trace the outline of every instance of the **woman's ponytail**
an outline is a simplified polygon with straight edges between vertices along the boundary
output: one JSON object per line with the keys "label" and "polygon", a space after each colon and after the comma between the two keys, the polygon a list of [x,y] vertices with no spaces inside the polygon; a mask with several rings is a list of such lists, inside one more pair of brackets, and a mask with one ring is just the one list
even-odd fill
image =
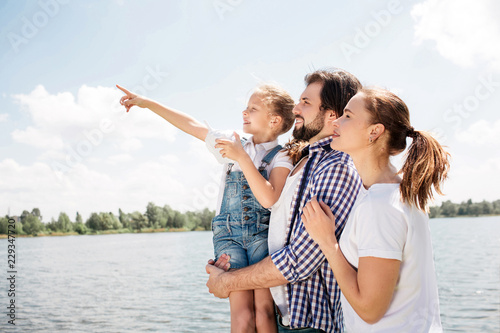
{"label": "woman's ponytail", "polygon": [[402,173],[402,181],[400,185],[400,190],[403,201],[414,205],[420,209],[425,211],[427,208],[427,203],[433,198],[432,185],[438,194],[442,195],[441,187],[441,183],[446,179],[449,168],[449,160],[450,154],[443,149],[439,142],[428,133],[419,131],[415,131],[411,126],[407,132],[407,136],[412,138],[413,141],[410,146],[406,155],[406,159],[400,173]]}

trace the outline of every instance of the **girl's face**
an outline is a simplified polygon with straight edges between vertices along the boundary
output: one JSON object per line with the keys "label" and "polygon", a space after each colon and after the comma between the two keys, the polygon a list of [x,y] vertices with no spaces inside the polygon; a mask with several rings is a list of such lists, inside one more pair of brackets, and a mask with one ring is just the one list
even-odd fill
{"label": "girl's face", "polygon": [[247,108],[242,112],[243,120],[243,132],[254,135],[259,134],[264,134],[271,131],[270,121],[271,123],[271,111],[267,105],[262,101],[262,96],[258,93],[253,93],[248,102]]}
{"label": "girl's face", "polygon": [[342,151],[351,155],[355,154],[358,151],[370,145],[370,133],[372,129],[372,125],[370,121],[370,115],[365,107],[364,96],[361,92],[350,99],[344,110],[344,115],[333,122],[334,130],[333,139],[331,143],[331,147],[336,150]]}

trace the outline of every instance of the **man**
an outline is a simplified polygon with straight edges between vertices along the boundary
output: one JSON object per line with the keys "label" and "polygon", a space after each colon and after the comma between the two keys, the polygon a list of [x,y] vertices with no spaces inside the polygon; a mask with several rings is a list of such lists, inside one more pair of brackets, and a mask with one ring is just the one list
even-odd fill
{"label": "man", "polygon": [[[298,166],[304,165],[304,169],[291,204],[289,225],[284,247],[256,264],[242,269],[226,272],[210,264],[206,268],[210,276],[207,285],[211,293],[218,297],[226,297],[233,291],[266,288],[287,284],[286,288],[288,301],[287,316],[289,324],[282,322],[282,318],[277,318],[280,331],[285,332],[289,330],[311,328],[300,332],[341,332],[343,328],[339,289],[332,272],[322,252],[306,231],[301,221],[302,209],[313,196],[329,205],[336,218],[336,236],[339,238],[361,185],[361,181],[349,156],[330,148],[331,136],[333,132],[332,123],[343,114],[344,107],[361,86],[358,80],[351,74],[341,70],[327,71],[322,70],[308,74],[305,79],[307,86],[294,110],[297,119],[294,131],[294,137],[309,141],[307,162],[301,161]],[[222,261],[216,265],[221,268],[226,263]]]}

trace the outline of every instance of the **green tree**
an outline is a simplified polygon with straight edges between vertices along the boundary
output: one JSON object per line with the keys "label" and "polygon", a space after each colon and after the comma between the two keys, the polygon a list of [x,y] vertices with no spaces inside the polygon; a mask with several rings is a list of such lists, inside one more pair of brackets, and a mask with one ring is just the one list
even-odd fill
{"label": "green tree", "polygon": [[8,221],[9,217],[7,216],[0,218],[0,234],[7,234],[8,232]]}
{"label": "green tree", "polygon": [[102,224],[100,215],[96,213],[91,213],[90,217],[89,217],[85,223],[85,226],[90,229],[95,231],[102,230],[101,227]]}
{"label": "green tree", "polygon": [[207,208],[205,208],[199,213],[201,221],[201,222],[200,226],[205,230],[211,230],[211,224],[212,220],[215,216],[215,212],[214,210],[210,210]]}
{"label": "green tree", "polygon": [[500,214],[500,200],[495,200],[497,201],[492,202],[493,210],[493,214]]}
{"label": "green tree", "polygon": [[186,215],[185,215],[178,211],[174,211],[175,216],[174,214],[173,222],[172,224],[173,228],[181,228],[185,226],[187,221]]}
{"label": "green tree", "polygon": [[74,222],[73,230],[79,234],[82,235],[87,233],[87,227],[81,222],[76,222],[75,224]]}
{"label": "green tree", "polygon": [[26,234],[35,235],[37,235],[39,232],[43,230],[43,226],[38,217],[31,214],[29,214],[24,218],[23,229]]}
{"label": "green tree", "polygon": [[45,228],[50,231],[55,232],[58,230],[58,226],[56,221],[53,219],[55,218],[51,218],[51,221],[45,225]]}
{"label": "green tree", "polygon": [[131,219],[129,214],[124,213],[120,208],[119,211],[119,220],[122,225],[123,228],[130,228]]}
{"label": "green tree", "polygon": [[136,230],[140,230],[147,227],[148,224],[147,217],[141,213],[137,211],[136,211],[131,214],[131,227]]}
{"label": "green tree", "polygon": [[67,214],[65,212],[61,212],[59,215],[57,222],[57,231],[64,232],[71,232],[72,230],[72,223],[69,218]]}
{"label": "green tree", "polygon": [[185,217],[186,217],[184,226],[189,230],[192,231],[196,229],[201,223],[201,219],[197,213],[195,212],[189,212],[191,211],[184,213]]}
{"label": "green tree", "polygon": [[440,214],[440,207],[436,206],[432,206],[434,207],[430,207],[429,218],[435,218],[439,216]]}
{"label": "green tree", "polygon": [[37,217],[41,223],[42,219],[41,213],[39,208],[33,208],[32,212],[31,213],[32,215]]}
{"label": "green tree", "polygon": [[168,205],[164,205],[164,206],[162,209],[163,212],[163,216],[165,220],[165,227],[169,228],[173,228],[174,227],[175,211]]}
{"label": "green tree", "polygon": [[145,216],[147,217],[148,221],[148,227],[154,228],[156,227],[160,227],[161,225],[163,212],[162,209],[151,202],[149,202],[146,208],[146,211]]}
{"label": "green tree", "polygon": [[449,200],[442,203],[440,208],[441,212],[442,215],[448,217],[453,217],[457,215],[457,208],[455,204],[454,204]]}
{"label": "green tree", "polygon": [[24,222],[29,215],[31,215],[31,213],[29,211],[25,210],[24,209],[20,217],[19,218],[21,223],[25,223]]}

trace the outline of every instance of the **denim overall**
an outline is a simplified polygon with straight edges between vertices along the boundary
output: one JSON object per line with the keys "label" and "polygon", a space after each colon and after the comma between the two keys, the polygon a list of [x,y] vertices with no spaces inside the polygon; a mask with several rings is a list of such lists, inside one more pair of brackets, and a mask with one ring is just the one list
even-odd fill
{"label": "denim overall", "polygon": [[[233,164],[229,164],[225,181],[225,186],[219,215],[215,216],[212,221],[213,241],[215,258],[217,259],[224,253],[230,255],[230,260],[231,268],[242,268],[257,262],[268,256],[268,246],[267,242],[270,211],[262,206],[257,200],[252,192],[242,171],[231,171]],[[265,179],[269,179],[265,167],[266,167],[282,147],[278,145],[265,155],[259,168],[260,173]]]}

